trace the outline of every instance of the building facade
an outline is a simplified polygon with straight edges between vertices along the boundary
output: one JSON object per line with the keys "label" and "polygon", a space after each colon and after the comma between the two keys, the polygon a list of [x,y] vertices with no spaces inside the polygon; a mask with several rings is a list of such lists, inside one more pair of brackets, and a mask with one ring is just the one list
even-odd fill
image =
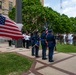
{"label": "building facade", "polygon": [[15,0],[0,0],[0,14],[7,15],[8,15],[8,11],[10,11],[11,10],[14,5],[15,7]]}
{"label": "building facade", "polygon": [[[16,1],[17,0],[0,0],[0,14],[7,15],[9,14],[7,13],[11,10],[14,5],[15,7]],[[44,5],[44,0],[40,0],[41,4]]]}
{"label": "building facade", "polygon": [[44,6],[44,0],[40,0],[43,6]]}

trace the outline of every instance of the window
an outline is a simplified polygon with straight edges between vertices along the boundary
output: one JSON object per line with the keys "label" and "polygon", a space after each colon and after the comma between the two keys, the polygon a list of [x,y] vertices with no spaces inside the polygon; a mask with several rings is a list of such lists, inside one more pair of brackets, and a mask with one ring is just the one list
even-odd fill
{"label": "window", "polygon": [[9,1],[9,10],[11,10],[13,5],[13,2]]}

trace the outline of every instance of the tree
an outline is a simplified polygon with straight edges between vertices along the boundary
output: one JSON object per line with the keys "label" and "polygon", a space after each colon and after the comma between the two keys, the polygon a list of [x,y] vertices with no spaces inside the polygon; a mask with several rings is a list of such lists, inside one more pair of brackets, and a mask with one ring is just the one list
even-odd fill
{"label": "tree", "polygon": [[[24,0],[22,1],[22,23],[23,23],[23,30],[27,29],[26,30],[28,29],[32,31],[35,30],[37,27],[38,26],[38,30],[40,26],[43,24],[44,10],[43,10],[44,7],[41,4],[39,0],[31,0],[30,2],[29,0]],[[15,16],[15,13],[12,12],[15,12],[15,8],[12,9],[12,11],[9,12],[9,17],[12,18],[13,20],[15,20],[15,17],[14,17]],[[25,5],[27,5],[25,6]],[[12,13],[13,13],[13,14]]]}
{"label": "tree", "polygon": [[[32,31],[38,29],[40,31],[41,31],[43,27],[47,24],[47,25],[49,29],[54,29],[52,30],[56,33],[71,32],[75,32],[76,30],[75,31],[74,27],[76,24],[76,20],[75,22],[76,18],[68,18],[68,16],[64,14],[60,15],[59,13],[55,11],[51,8],[47,7],[43,7],[40,2],[40,0],[29,0],[31,1],[27,0],[22,0],[22,20],[23,26],[22,30],[28,30]],[[15,6],[9,13],[9,17],[15,21]]]}

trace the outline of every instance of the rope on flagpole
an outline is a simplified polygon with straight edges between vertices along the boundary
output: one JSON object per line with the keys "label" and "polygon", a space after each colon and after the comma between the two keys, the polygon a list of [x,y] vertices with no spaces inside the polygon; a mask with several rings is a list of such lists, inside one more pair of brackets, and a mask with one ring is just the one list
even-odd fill
{"label": "rope on flagpole", "polygon": [[62,0],[60,0],[60,13],[62,16]]}

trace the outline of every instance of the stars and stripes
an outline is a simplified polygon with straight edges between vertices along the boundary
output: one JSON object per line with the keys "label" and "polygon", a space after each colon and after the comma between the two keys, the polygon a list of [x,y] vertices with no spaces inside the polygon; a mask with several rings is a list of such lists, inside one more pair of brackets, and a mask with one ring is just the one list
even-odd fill
{"label": "stars and stripes", "polygon": [[46,34],[48,34],[48,28],[46,28]]}
{"label": "stars and stripes", "polygon": [[11,38],[16,39],[23,38],[23,36],[21,32],[17,26],[15,22],[8,18],[3,16],[4,15],[0,15],[0,36],[10,37]]}

